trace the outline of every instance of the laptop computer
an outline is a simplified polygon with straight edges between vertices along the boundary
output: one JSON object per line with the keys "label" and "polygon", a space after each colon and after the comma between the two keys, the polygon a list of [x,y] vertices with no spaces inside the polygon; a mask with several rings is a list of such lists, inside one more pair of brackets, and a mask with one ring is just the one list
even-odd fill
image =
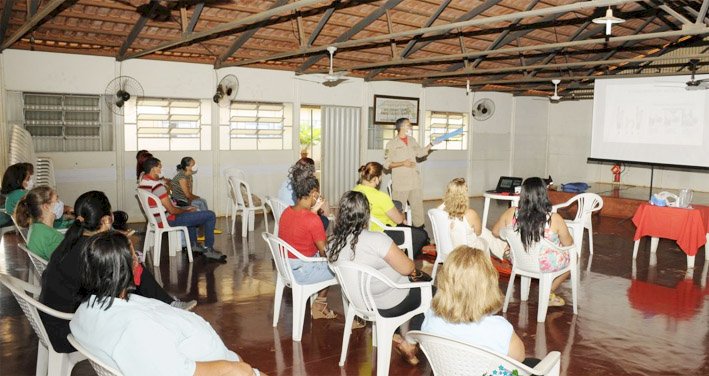
{"label": "laptop computer", "polygon": [[522,185],[523,179],[518,177],[513,177],[501,176],[498,181],[496,188],[493,190],[488,190],[487,193],[510,194],[515,194],[515,188]]}

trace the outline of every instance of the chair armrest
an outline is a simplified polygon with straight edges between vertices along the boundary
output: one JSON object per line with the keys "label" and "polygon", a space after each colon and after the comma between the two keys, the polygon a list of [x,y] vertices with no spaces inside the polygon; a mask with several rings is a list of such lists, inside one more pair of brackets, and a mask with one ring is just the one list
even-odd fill
{"label": "chair armrest", "polygon": [[565,202],[558,204],[552,206],[552,213],[556,213],[558,209],[564,208],[570,206],[577,201],[577,197],[575,195]]}
{"label": "chair armrest", "polygon": [[546,355],[544,359],[539,363],[533,369],[535,375],[547,375],[551,372],[553,368],[559,364],[560,360],[560,352],[556,351],[552,351]]}
{"label": "chair armrest", "polygon": [[428,281],[430,282],[419,282],[397,283],[392,283],[391,286],[398,289],[422,288],[426,288],[426,287],[430,288],[432,286],[432,282]]}
{"label": "chair armrest", "polygon": [[325,257],[319,257],[321,256],[313,257],[308,257],[302,256],[305,258],[300,259],[301,261],[308,262],[328,262],[328,259]]}

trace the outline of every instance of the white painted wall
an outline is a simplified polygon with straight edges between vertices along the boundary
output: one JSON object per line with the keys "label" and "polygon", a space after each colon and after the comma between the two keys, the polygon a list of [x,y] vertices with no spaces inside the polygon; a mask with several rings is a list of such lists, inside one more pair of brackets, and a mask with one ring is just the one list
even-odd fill
{"label": "white painted wall", "polygon": [[[466,96],[464,90],[449,88],[424,88],[420,85],[394,82],[366,82],[358,78],[352,78],[334,89],[304,80],[313,78],[288,72],[234,67],[218,70],[218,77],[233,73],[239,78],[240,86],[236,100],[284,102],[293,103],[293,149],[282,151],[219,151],[219,107],[212,105],[212,150],[196,152],[157,152],[167,177],[182,156],[189,155],[196,159],[201,167],[195,178],[196,193],[206,198],[218,214],[222,215],[226,206],[226,196],[223,170],[234,166],[245,170],[254,192],[263,195],[275,194],[289,167],[299,156],[297,144],[299,109],[301,105],[336,105],[361,107],[363,112],[361,149],[362,163],[372,160],[383,161],[383,151],[368,150],[366,144],[368,107],[372,105],[374,94],[419,97],[422,120],[427,110],[463,112],[469,113],[472,101],[487,96],[496,101],[497,112],[490,120],[477,124],[471,119],[470,151],[437,151],[421,164],[425,198],[439,198],[448,180],[461,176],[471,179],[471,194],[479,194],[495,185],[497,178],[510,172],[510,140],[514,98],[509,94],[485,93]],[[136,78],[142,85],[146,96],[181,98],[211,98],[218,78],[210,65],[144,60],[130,60],[120,65],[111,58],[14,50],[6,50],[0,56],[0,68],[4,79],[0,87],[1,91],[23,91],[92,94],[102,94],[108,82],[120,73]],[[121,120],[117,119],[114,129],[114,151],[97,153],[42,153],[54,159],[59,193],[66,203],[71,203],[82,193],[90,189],[106,191],[114,206],[127,211],[134,218],[141,218],[135,196],[135,151],[124,151],[124,133]],[[417,138],[422,144],[427,144],[422,129]]]}
{"label": "white painted wall", "polygon": [[549,116],[549,99],[541,97],[516,97],[515,100],[513,149],[512,174],[523,178],[535,176],[547,177],[547,147]]}

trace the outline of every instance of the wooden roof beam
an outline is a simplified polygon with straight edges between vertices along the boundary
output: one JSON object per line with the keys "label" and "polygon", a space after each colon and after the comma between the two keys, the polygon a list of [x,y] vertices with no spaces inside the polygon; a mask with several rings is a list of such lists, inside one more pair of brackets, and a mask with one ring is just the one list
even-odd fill
{"label": "wooden roof beam", "polygon": [[317,24],[315,28],[311,34],[308,40],[306,48],[312,46],[312,45],[320,34],[323,28],[327,23],[339,4],[340,4],[340,0],[335,0],[332,4],[325,12]]}
{"label": "wooden roof beam", "polygon": [[137,52],[119,59],[118,61],[145,56],[160,51],[173,48],[187,44],[191,44],[195,42],[218,37],[224,33],[240,27],[254,25],[261,21],[267,20],[275,16],[294,11],[303,7],[322,2],[324,0],[299,0],[280,7],[271,9],[236,20],[222,24],[211,29],[187,34],[176,40],[164,43],[152,48]]}
{"label": "wooden roof beam", "polygon": [[[137,22],[133,26],[129,34],[124,42],[121,46],[117,55],[116,59],[120,61],[123,59],[128,49],[132,44],[143,29],[147,23],[148,19],[145,15],[141,15]],[[148,14],[152,13],[161,5],[156,1],[151,3],[151,7],[147,13]]]}
{"label": "wooden roof beam", "polygon": [[[358,22],[345,32],[336,38],[334,42],[339,43],[347,41],[377,19],[381,17],[386,11],[392,9],[403,0],[388,0],[385,4],[379,7]],[[328,54],[320,53],[308,58],[297,70],[297,72],[303,72]],[[389,35],[394,35],[394,33],[390,33]],[[324,47],[326,50],[327,46]]]}
{"label": "wooden roof beam", "polygon": [[47,21],[49,15],[53,13],[62,6],[69,5],[75,2],[77,0],[50,0],[46,5],[35,14],[17,30],[14,34],[4,41],[0,47],[0,51],[1,51],[11,46],[25,35]]}
{"label": "wooden roof beam", "polygon": [[[257,32],[267,23],[268,19],[265,19],[253,25],[253,27],[243,32],[231,45],[217,60],[217,65],[225,61],[235,53],[239,49]],[[276,0],[268,10],[272,10],[283,6],[288,3],[288,0]]]}
{"label": "wooden roof beam", "polygon": [[12,13],[12,9],[14,5],[14,0],[5,0],[2,13],[0,20],[0,44],[4,40],[6,32],[9,28],[10,21]]}
{"label": "wooden roof beam", "polygon": [[250,59],[242,61],[222,64],[222,66],[241,66],[266,62],[265,61],[286,59],[292,57],[324,52],[328,46],[334,46],[340,48],[346,48],[370,45],[379,42],[427,34],[488,24],[507,21],[512,21],[524,18],[542,16],[557,13],[565,13],[582,9],[602,7],[627,3],[634,3],[641,0],[591,0],[588,1],[532,10],[527,12],[520,12],[459,22],[437,25],[429,27],[409,30],[395,33],[371,37],[332,43],[326,46],[311,47],[305,50],[299,50],[281,53],[255,59]]}

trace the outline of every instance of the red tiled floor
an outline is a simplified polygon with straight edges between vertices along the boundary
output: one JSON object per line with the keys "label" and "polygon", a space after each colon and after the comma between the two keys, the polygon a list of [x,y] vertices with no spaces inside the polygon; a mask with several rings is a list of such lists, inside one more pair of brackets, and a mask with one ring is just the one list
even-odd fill
{"label": "red tiled floor", "polygon": [[[696,269],[687,272],[684,255],[673,241],[661,240],[656,260],[651,260],[646,239],[642,243],[636,266],[632,262],[632,235],[635,229],[629,220],[602,217],[594,220],[594,257],[590,259],[586,242],[582,254],[579,315],[573,315],[571,307],[550,308],[546,323],[536,324],[536,287],[533,283],[529,302],[520,302],[516,294],[506,316],[525,343],[527,355],[541,357],[549,351],[560,351],[562,355],[562,375],[709,375],[709,291],[706,287],[708,263],[704,262],[704,249],[697,256]],[[197,299],[199,304],[194,311],[209,321],[228,346],[252,364],[271,375],[368,375],[374,372],[375,358],[371,344],[371,327],[353,332],[346,366],[338,367],[344,321],[341,317],[333,321],[305,319],[302,343],[291,341],[291,297],[286,291],[277,328],[271,327],[275,273],[270,255],[259,234],[264,229],[259,216],[257,230],[247,243],[238,235],[233,238],[226,234],[217,236],[217,246],[230,256],[227,264],[206,263],[199,257],[191,265],[181,256],[170,259],[165,253],[161,267],[153,270],[169,292],[185,299]],[[37,339],[15,301],[6,289],[0,288],[0,375],[34,375]],[[26,278],[30,267],[29,260],[15,248],[15,235],[7,234],[0,245],[0,272]],[[431,375],[430,368],[425,360],[417,367],[409,366],[395,355],[391,357],[391,375]],[[329,299],[334,310],[342,312],[339,288],[332,288]],[[77,366],[73,375],[93,375],[91,368],[84,362]],[[505,209],[502,204],[493,203],[490,215],[491,223]],[[482,199],[473,199],[473,207],[482,213]],[[561,295],[570,297],[568,283],[561,288]],[[501,278],[500,285],[505,290],[508,281]]]}

